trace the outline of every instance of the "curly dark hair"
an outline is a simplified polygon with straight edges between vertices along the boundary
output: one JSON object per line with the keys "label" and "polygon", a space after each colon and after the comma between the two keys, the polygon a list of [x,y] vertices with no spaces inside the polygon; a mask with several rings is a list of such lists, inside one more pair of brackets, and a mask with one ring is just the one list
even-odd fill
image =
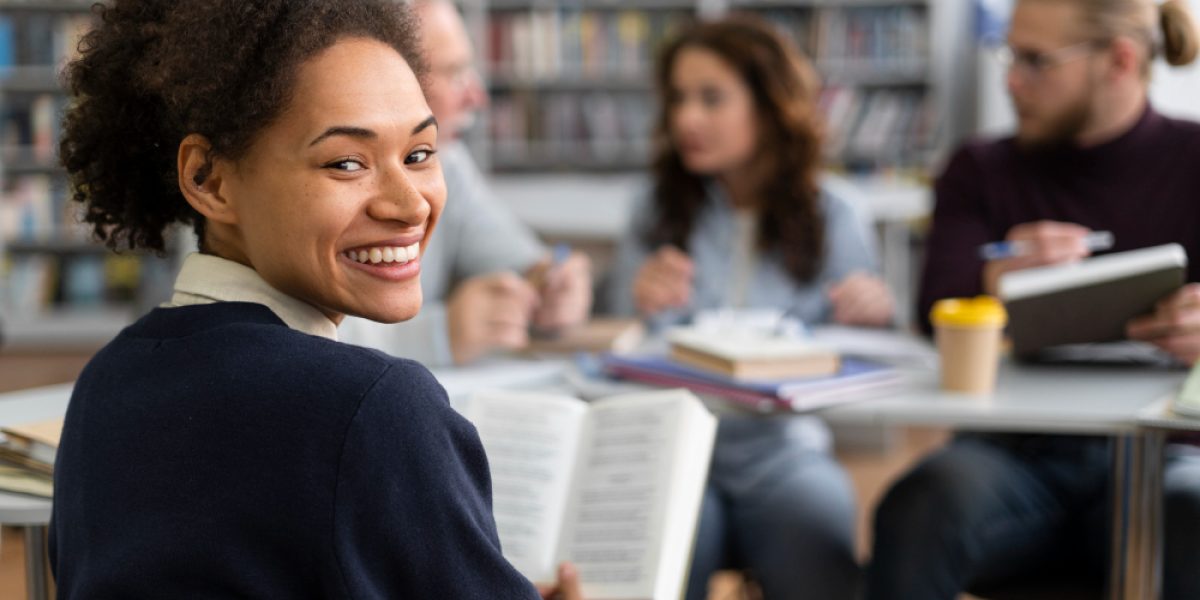
{"label": "curly dark hair", "polygon": [[705,203],[704,178],[687,170],[672,140],[670,125],[672,105],[671,71],[681,51],[698,47],[716,53],[740,74],[753,97],[759,121],[759,141],[754,163],[759,204],[758,234],[760,251],[778,251],[787,272],[799,283],[810,281],[817,275],[824,257],[824,216],[820,210],[817,177],[820,164],[821,124],[817,111],[818,76],[806,58],[766,22],[752,15],[736,14],[718,21],[702,22],[681,33],[660,54],[656,74],[661,106],[655,132],[656,155],[653,161],[655,217],[644,233],[644,240],[652,246],[671,244],[687,250],[690,235]]}
{"label": "curly dark hair", "polygon": [[91,224],[95,235],[113,250],[142,248],[164,252],[164,229],[176,222],[193,225],[203,247],[203,218],[187,203],[179,189],[176,160],[178,144],[189,134],[201,134],[211,143],[211,156],[237,160],[252,144],[257,135],[277,118],[289,103],[299,64],[346,36],[373,38],[395,48],[421,79],[424,69],[417,46],[416,21],[404,4],[390,0],[115,0],[109,5],[93,5],[100,24],[80,41],[81,56],[66,67],[64,80],[76,99],[66,113],[59,157],[71,178],[73,200],[85,204],[84,221]]}

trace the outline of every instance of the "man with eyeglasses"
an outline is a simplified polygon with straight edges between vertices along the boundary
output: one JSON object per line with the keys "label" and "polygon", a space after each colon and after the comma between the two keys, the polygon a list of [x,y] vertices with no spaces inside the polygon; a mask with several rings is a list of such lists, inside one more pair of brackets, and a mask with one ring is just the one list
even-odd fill
{"label": "man with eyeglasses", "polygon": [[421,23],[421,42],[429,69],[425,85],[427,100],[439,124],[439,157],[446,181],[447,201],[436,232],[421,259],[421,285],[426,300],[418,317],[399,325],[386,325],[348,317],[340,327],[339,338],[349,343],[371,347],[433,366],[466,365],[496,350],[518,350],[528,345],[531,328],[552,333],[588,319],[592,298],[590,262],[579,252],[557,257],[554,266],[538,238],[495,198],[460,138],[474,123],[476,113],[487,105],[488,97],[474,65],[471,42],[459,12],[450,0],[417,0],[414,7]]}
{"label": "man with eyeglasses", "polygon": [[[1007,86],[1019,121],[1015,135],[1001,140],[969,143],[954,155],[936,185],[936,203],[918,309],[927,332],[929,309],[937,299],[993,293],[1002,272],[1080,260],[1090,254],[1084,236],[1098,230],[1113,232],[1115,252],[1177,241],[1191,254],[1188,281],[1200,282],[1200,124],[1171,119],[1156,113],[1146,100],[1151,63],[1159,55],[1175,66],[1190,63],[1197,54],[1197,34],[1184,5],[1175,0],[1159,5],[1153,0],[1018,0],[1003,56],[1008,64]],[[1033,435],[960,434],[893,485],[876,511],[872,560],[867,576],[867,599],[954,599],[962,592],[1068,577],[1097,589],[1103,584],[1107,557],[1106,498],[1109,487],[1109,447],[1104,438]],[[1193,448],[1174,446],[1166,469],[1164,599],[1200,598],[1200,461]],[[1200,286],[1194,283],[1162,302],[1156,312],[1127,324],[1129,337],[1153,343],[1187,365],[1200,358]],[[1032,251],[1017,257],[986,261],[979,256],[980,245],[1000,239],[1025,242]]]}

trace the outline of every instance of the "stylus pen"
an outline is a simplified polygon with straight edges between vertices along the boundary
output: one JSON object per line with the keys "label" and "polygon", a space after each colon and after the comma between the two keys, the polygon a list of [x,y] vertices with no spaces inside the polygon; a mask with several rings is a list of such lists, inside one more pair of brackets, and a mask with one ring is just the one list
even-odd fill
{"label": "stylus pen", "polygon": [[[1000,241],[988,243],[979,247],[979,253],[981,258],[986,261],[1012,258],[1028,254],[1033,250],[1030,242],[1018,240],[1019,241]],[[1106,250],[1112,247],[1114,243],[1114,235],[1109,231],[1094,231],[1084,235],[1084,244],[1090,252]]]}

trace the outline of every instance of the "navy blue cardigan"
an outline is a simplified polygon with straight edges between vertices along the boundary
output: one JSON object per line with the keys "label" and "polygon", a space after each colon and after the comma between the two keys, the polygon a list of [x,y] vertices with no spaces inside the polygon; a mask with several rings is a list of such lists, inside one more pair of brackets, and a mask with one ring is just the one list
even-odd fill
{"label": "navy blue cardigan", "polygon": [[449,407],[444,390],[420,364],[291,330],[263,305],[233,302],[154,310],[101,350],[83,371],[72,396],[57,460],[49,552],[61,598],[173,598],[196,597],[283,598],[538,598],[535,589],[502,557],[491,510],[490,482],[485,455],[474,428]]}

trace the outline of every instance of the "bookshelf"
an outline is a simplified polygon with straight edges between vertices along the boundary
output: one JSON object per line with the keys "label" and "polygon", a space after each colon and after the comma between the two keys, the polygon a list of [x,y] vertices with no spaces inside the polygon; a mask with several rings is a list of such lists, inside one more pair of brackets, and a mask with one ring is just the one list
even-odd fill
{"label": "bookshelf", "polygon": [[78,221],[79,207],[68,200],[69,183],[56,158],[62,115],[70,100],[59,80],[59,70],[74,54],[79,39],[94,23],[90,0],[0,0],[0,276],[0,324],[6,349],[94,348],[104,343],[139,314],[161,301],[169,292],[179,253],[171,251],[165,258],[142,252],[115,254],[91,238],[90,230]]}
{"label": "bookshelf", "polygon": [[757,13],[773,23],[811,57],[827,85],[820,101],[829,129],[826,160],[831,169],[862,173],[900,170],[923,176],[965,131],[940,111],[964,91],[955,82],[970,77],[965,65],[945,56],[963,52],[969,42],[971,6],[959,0],[687,0],[477,0],[461,3],[474,37],[491,96],[486,133],[471,140],[475,154],[497,174],[634,172],[644,170],[650,156],[649,137],[657,107],[652,83],[654,60],[664,39],[693,20],[735,12]]}
{"label": "bookshelf", "polygon": [[488,135],[490,165],[497,171],[545,171],[549,170],[626,171],[642,167],[649,155],[648,135],[654,114],[652,79],[653,61],[663,41],[695,18],[696,4],[690,1],[666,0],[631,2],[567,2],[496,0],[486,5],[482,55],[491,98]]}

